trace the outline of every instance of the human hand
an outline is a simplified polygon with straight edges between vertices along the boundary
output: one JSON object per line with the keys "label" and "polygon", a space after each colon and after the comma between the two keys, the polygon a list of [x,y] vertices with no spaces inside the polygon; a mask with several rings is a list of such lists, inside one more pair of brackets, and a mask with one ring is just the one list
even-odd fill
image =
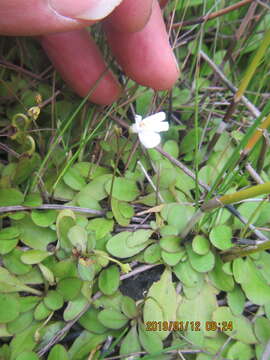
{"label": "human hand", "polygon": [[0,7],[0,34],[7,35],[26,35],[39,36],[42,45],[50,59],[65,81],[81,96],[86,96],[93,87],[89,99],[95,103],[104,105],[109,104],[116,100],[121,92],[121,87],[111,71],[105,71],[107,67],[97,46],[87,31],[85,27],[101,20],[111,49],[117,61],[127,75],[138,83],[156,90],[163,90],[171,88],[177,79],[179,74],[177,64],[169,43],[158,0],[76,0],[76,3],[72,0],[2,0]]}

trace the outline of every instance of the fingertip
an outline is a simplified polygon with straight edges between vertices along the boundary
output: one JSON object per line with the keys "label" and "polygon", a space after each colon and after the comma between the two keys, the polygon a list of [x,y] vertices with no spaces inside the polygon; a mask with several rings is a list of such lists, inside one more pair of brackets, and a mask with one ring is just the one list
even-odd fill
{"label": "fingertip", "polygon": [[50,59],[62,77],[78,95],[83,97],[88,96],[90,101],[100,105],[107,105],[117,100],[121,93],[121,86],[104,62],[99,50],[87,31],[85,29],[64,33],[42,36],[40,39],[42,45]]}
{"label": "fingertip", "polygon": [[151,15],[153,0],[125,0],[103,21],[109,24],[115,29],[122,32],[136,32],[140,30],[145,26],[149,19]]}
{"label": "fingertip", "polygon": [[117,30],[109,24],[105,24],[105,28],[107,37],[112,50],[117,60],[122,67],[125,73],[131,78],[140,84],[158,90],[166,90],[172,88],[179,76],[179,70],[176,59],[171,48],[160,8],[158,4],[157,0],[154,0],[151,16],[146,26],[141,31],[133,33],[123,32]]}

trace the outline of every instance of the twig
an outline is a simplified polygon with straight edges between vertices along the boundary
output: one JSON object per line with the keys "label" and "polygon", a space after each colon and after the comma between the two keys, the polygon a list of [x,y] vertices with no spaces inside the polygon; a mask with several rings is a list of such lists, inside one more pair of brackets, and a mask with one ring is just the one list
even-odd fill
{"label": "twig", "polygon": [[183,27],[191,25],[200,24],[202,23],[224,15],[241,7],[246,5],[255,0],[242,0],[237,3],[222,9],[206,15],[191,20],[175,23],[173,26],[173,28],[179,27]]}
{"label": "twig", "polygon": [[[219,68],[208,56],[204,51],[200,50],[199,53],[200,55],[208,64],[219,77],[222,82],[235,94],[238,90],[230,81]],[[252,104],[244,95],[241,98],[241,100],[255,118],[259,117],[261,113],[260,112],[255,106],[256,105]]]}
{"label": "twig", "polygon": [[29,210],[63,210],[68,209],[77,212],[94,215],[100,216],[104,216],[106,212],[105,210],[95,210],[86,208],[82,208],[77,206],[73,206],[56,204],[42,204],[44,205],[29,207],[31,206],[26,206],[20,205],[10,206],[0,207],[0,213],[13,212]]}

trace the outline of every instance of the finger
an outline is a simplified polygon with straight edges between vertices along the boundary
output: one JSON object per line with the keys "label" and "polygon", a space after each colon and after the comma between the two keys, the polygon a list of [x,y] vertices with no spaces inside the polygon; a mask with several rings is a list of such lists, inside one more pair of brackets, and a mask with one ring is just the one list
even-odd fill
{"label": "finger", "polygon": [[168,37],[160,8],[158,4],[157,0],[154,0],[151,16],[146,26],[141,31],[133,33],[123,32],[115,29],[110,23],[105,20],[104,23],[107,38],[111,48],[118,62],[122,67],[125,73],[134,80],[139,83],[146,86],[151,87],[156,90],[162,90],[171,88],[176,81],[179,75],[179,71],[176,60],[170,46]]}
{"label": "finger", "polygon": [[114,8],[120,4],[122,0],[35,0],[1,0],[0,11],[0,34],[7,35],[37,35],[63,31],[69,31],[73,29],[77,29],[88,25],[107,16]]}
{"label": "finger", "polygon": [[112,14],[110,14],[106,20],[111,26],[117,30],[122,31],[129,32],[133,32],[141,30],[145,25],[149,19],[151,14],[153,0],[124,0],[115,10]]}
{"label": "finger", "polygon": [[85,29],[64,33],[48,35],[41,37],[41,43],[55,67],[59,72],[63,78],[79,95],[83,97],[87,96],[92,89],[89,99],[97,104],[106,105],[111,103],[117,99],[120,94],[121,90],[120,86],[112,74],[107,68],[96,44]]}

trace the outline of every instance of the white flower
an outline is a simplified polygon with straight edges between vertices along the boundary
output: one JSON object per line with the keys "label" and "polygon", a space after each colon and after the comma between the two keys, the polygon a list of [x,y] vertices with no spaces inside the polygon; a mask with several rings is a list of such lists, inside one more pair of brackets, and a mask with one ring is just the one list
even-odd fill
{"label": "white flower", "polygon": [[141,143],[147,148],[154,148],[160,143],[161,139],[159,132],[166,131],[169,129],[169,124],[167,121],[163,121],[166,119],[166,115],[163,111],[158,113],[154,114],[143,119],[141,115],[135,115],[135,123],[131,127],[131,131],[138,134]]}

